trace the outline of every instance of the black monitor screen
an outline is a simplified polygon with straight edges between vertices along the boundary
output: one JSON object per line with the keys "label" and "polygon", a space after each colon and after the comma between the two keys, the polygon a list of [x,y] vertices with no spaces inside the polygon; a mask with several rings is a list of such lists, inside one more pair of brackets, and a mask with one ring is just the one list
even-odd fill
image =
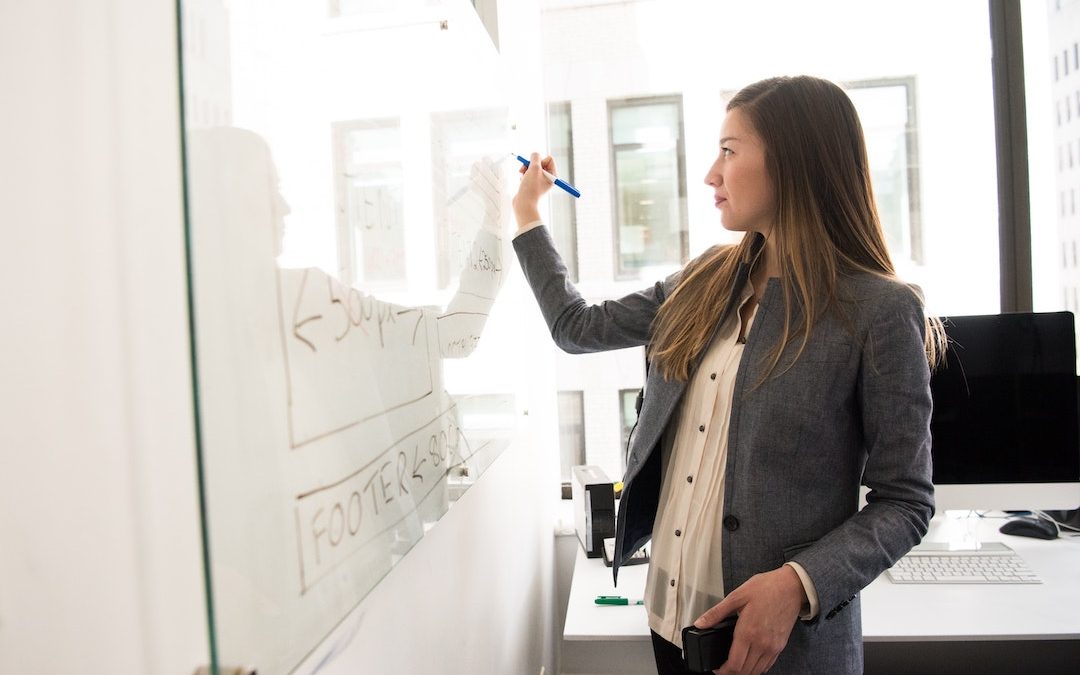
{"label": "black monitor screen", "polygon": [[949,342],[947,361],[933,373],[931,383],[934,406],[931,424],[934,484],[1066,482],[1080,479],[1075,334],[1072,312],[950,317],[944,320]]}

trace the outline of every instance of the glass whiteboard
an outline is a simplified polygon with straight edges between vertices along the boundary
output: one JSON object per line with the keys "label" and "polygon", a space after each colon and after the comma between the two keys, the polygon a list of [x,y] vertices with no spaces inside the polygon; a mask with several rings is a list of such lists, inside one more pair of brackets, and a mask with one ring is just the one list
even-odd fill
{"label": "glass whiteboard", "polygon": [[194,353],[213,651],[216,665],[256,665],[261,675],[292,672],[465,492],[518,433],[514,392],[515,355],[499,337],[498,296],[508,258],[502,226],[506,219],[510,122],[499,53],[471,4],[465,0],[333,3],[189,0],[181,3],[186,190]]}

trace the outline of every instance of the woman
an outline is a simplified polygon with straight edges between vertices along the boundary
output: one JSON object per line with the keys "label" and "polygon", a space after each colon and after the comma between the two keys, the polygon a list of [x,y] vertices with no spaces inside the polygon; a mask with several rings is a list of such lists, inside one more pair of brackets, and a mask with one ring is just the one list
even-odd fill
{"label": "woman", "polygon": [[[863,671],[858,592],[922,539],[932,514],[929,367],[937,358],[943,334],[939,323],[926,320],[918,292],[896,279],[874,203],[863,135],[853,104],[837,85],[811,77],[782,77],[751,84],[730,100],[722,127],[719,155],[707,175],[724,228],[746,234],[736,246],[714,246],[667,280],[621,299],[590,306],[575,291],[538,215],[536,201],[549,187],[538,166],[555,173],[554,162],[534,155],[513,202],[519,229],[513,244],[557,345],[573,353],[646,345],[651,364],[638,425],[631,442],[617,526],[616,564],[652,538],[652,556],[645,598],[659,673],[681,672],[681,629],[686,625],[712,626],[728,615],[739,615],[728,660],[718,673],[850,673]],[[870,489],[864,509],[857,510],[860,482]]]}

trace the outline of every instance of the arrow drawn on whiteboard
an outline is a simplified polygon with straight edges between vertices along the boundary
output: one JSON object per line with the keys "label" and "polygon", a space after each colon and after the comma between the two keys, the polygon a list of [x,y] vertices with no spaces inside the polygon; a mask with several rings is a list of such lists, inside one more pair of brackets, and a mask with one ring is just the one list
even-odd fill
{"label": "arrow drawn on whiteboard", "polygon": [[304,291],[308,276],[308,270],[305,270],[301,281],[300,289],[297,295],[297,300],[294,306],[293,319],[293,335],[299,340],[306,344],[313,352],[318,352],[314,343],[300,334],[300,328],[312,321],[322,319],[322,315],[318,314],[310,316],[302,320],[298,319],[301,303],[304,296]]}
{"label": "arrow drawn on whiteboard", "polygon": [[414,327],[412,338],[412,345],[415,346],[417,333],[423,318],[423,313],[422,309],[416,308],[409,309],[396,312],[396,315],[399,316],[415,312],[418,313],[417,322]]}
{"label": "arrow drawn on whiteboard", "polygon": [[425,457],[418,462],[416,462],[416,458],[420,456],[415,447],[414,448],[414,463],[412,477],[419,480],[422,483],[424,479],[422,474],[418,473],[420,468],[427,460]]}
{"label": "arrow drawn on whiteboard", "polygon": [[308,322],[322,319],[322,315],[314,315],[294,324],[293,333],[295,337],[306,344],[313,352],[317,351],[315,345],[309,340],[300,334],[299,329]]}

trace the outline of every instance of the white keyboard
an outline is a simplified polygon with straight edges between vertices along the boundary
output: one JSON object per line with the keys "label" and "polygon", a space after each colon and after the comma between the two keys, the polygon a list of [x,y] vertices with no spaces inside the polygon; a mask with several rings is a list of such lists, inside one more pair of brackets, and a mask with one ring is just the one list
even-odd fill
{"label": "white keyboard", "polygon": [[987,542],[977,551],[949,551],[946,545],[929,543],[918,546],[898,561],[887,573],[893,583],[910,584],[1041,584],[1041,579],[1029,569],[1023,559],[1011,549],[999,542]]}

